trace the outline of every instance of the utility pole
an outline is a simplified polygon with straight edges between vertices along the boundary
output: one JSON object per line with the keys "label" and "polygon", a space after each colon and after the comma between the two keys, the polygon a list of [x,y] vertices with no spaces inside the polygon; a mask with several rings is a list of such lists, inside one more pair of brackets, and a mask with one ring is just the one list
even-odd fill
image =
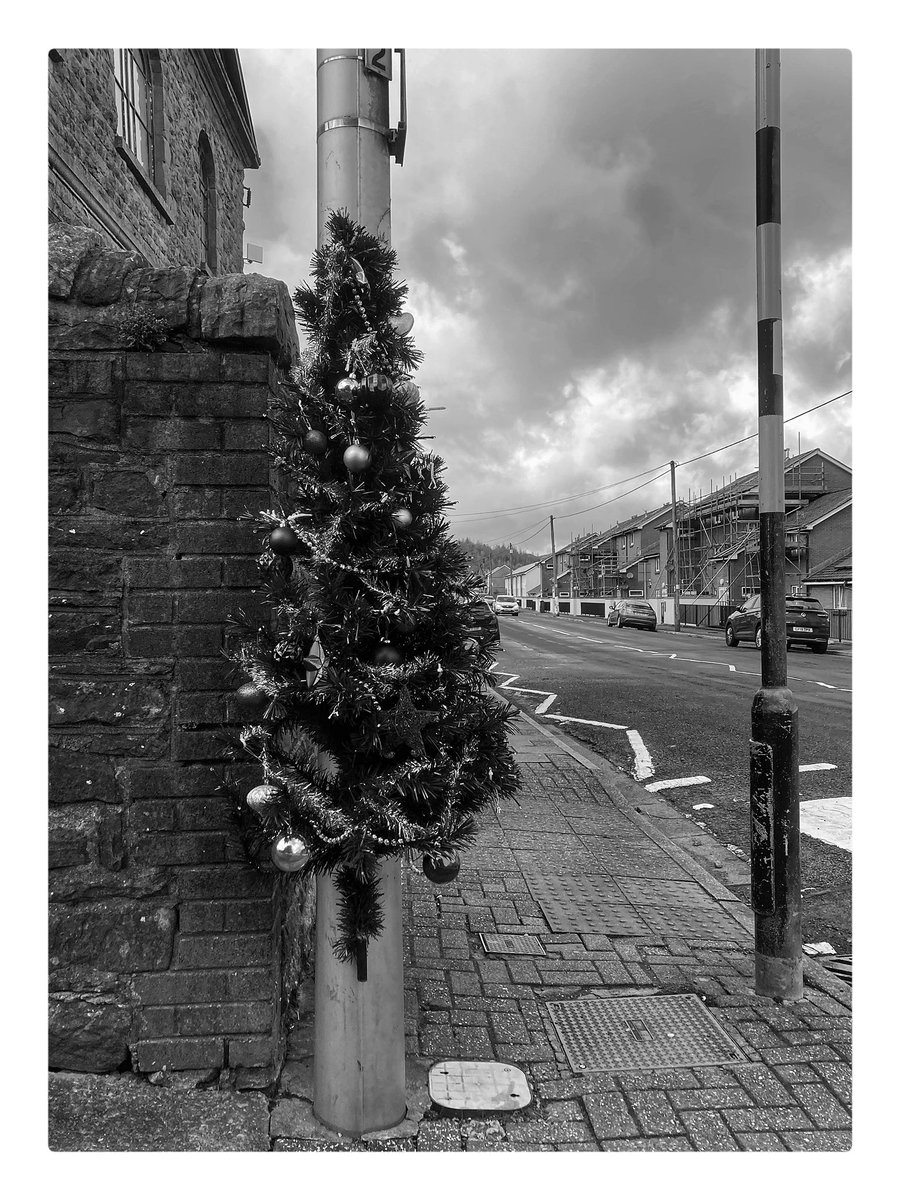
{"label": "utility pole", "polygon": [[675,473],[675,460],[670,460],[672,538],[673,574],[674,609],[674,626],[676,632],[680,632],[681,625],[680,618],[680,581],[678,555],[678,539]]}
{"label": "utility pole", "polygon": [[[338,936],[338,896],[331,874],[317,875],[315,998],[314,1114],[327,1127],[355,1135],[392,1127],[404,1118],[406,1111],[405,1051],[403,984],[401,866],[399,858],[382,859],[377,882],[382,900],[383,932],[368,944],[367,980],[359,981],[355,964],[339,962],[331,949]],[[390,147],[394,136],[389,128],[388,86],[391,70],[391,50],[325,49],[317,50],[317,225],[319,246],[324,241],[329,213],[342,207],[371,233],[390,242]]]}
{"label": "utility pole", "polygon": [[493,561],[492,548],[490,548],[488,554],[489,569],[488,576],[488,594],[493,596]]}
{"label": "utility pole", "polygon": [[551,552],[552,558],[551,612],[553,616],[559,616],[559,611],[558,591],[557,576],[558,572],[554,525],[554,518],[551,513],[550,518]]}
{"label": "utility pole", "polygon": [[508,593],[513,596],[512,567],[512,555],[513,547],[511,542],[509,543],[508,562],[508,570],[509,578]]}
{"label": "utility pole", "polygon": [[803,998],[799,837],[798,709],[787,684],[785,585],[785,508],[783,402],[780,121],[780,52],[776,49],[756,49],[756,236],[758,340],[758,411],[761,608],[761,685],[752,702],[751,733],[751,901],[755,916],[755,978],[757,994],[783,1000]]}

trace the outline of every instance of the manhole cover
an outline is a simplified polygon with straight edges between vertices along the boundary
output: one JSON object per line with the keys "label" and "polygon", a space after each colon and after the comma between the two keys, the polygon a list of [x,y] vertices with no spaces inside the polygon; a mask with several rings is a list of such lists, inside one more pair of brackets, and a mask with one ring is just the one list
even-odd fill
{"label": "manhole cover", "polygon": [[442,1108],[473,1111],[512,1111],[526,1107],[531,1101],[530,1087],[524,1074],[518,1067],[495,1061],[448,1061],[434,1063],[429,1072],[428,1083],[430,1098]]}
{"label": "manhole cover", "polygon": [[608,876],[597,875],[589,876],[541,875],[534,873],[525,873],[525,880],[531,894],[540,907],[551,930],[558,933],[593,933],[617,936],[646,936],[650,931],[637,912],[626,900],[614,881]]}
{"label": "manhole cover", "polygon": [[537,937],[529,934],[493,934],[481,933],[480,936],[485,952],[506,955],[545,955],[546,951]]}
{"label": "manhole cover", "polygon": [[679,995],[551,1002],[547,1007],[571,1067],[576,1071],[616,1071],[713,1065],[745,1061],[745,1057],[695,995]]}

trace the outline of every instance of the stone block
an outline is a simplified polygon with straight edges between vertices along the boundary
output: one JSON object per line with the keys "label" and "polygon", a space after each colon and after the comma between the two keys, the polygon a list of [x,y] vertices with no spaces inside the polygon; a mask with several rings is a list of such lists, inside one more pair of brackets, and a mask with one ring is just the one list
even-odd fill
{"label": "stone block", "polygon": [[134,678],[129,681],[122,679],[63,678],[55,677],[51,682],[50,723],[58,725],[78,724],[87,722],[112,725],[144,726],[157,721],[167,713],[169,706],[168,690],[159,681]]}
{"label": "stone block", "polygon": [[88,755],[68,754],[57,752],[50,756],[49,769],[49,794],[51,804],[61,804],[78,802],[99,801],[113,804],[118,798],[112,765],[106,759]]}
{"label": "stone block", "polygon": [[143,255],[135,251],[126,251],[103,248],[94,248],[87,251],[81,258],[70,297],[86,305],[111,305],[121,298],[128,276],[133,272],[148,268],[149,264]]}
{"label": "stone block", "polygon": [[49,629],[48,644],[50,656],[72,656],[91,655],[118,656],[121,652],[121,617],[117,610],[101,609],[73,608],[65,611],[54,611],[49,614]]}
{"label": "stone block", "polygon": [[91,250],[102,244],[102,237],[97,231],[84,227],[56,224],[51,224],[48,240],[48,293],[51,298],[66,300],[71,293],[81,260]]}
{"label": "stone block", "polygon": [[54,904],[50,907],[49,940],[51,965],[67,964],[71,966],[79,963],[103,970],[126,972],[159,970],[167,967],[171,959],[176,926],[175,911],[172,907],[156,907],[140,903],[124,904],[114,899],[95,903],[70,905]]}
{"label": "stone block", "polygon": [[58,403],[52,403],[49,408],[49,419],[48,426],[50,434],[66,434],[86,440],[105,442],[113,442],[118,438],[120,425],[119,407],[114,401],[106,399],[87,399]]}
{"label": "stone block", "polygon": [[166,513],[166,480],[160,472],[155,470],[139,471],[125,471],[117,469],[96,477],[91,489],[91,503],[94,507],[124,516],[151,517],[163,517]]}
{"label": "stone block", "polygon": [[240,341],[245,347],[250,346],[268,352],[279,365],[288,367],[299,358],[299,345],[292,303],[286,283],[256,275],[221,275],[201,281],[196,327],[190,331],[204,341]]}
{"label": "stone block", "polygon": [[56,993],[50,995],[49,1026],[49,1065],[52,1070],[91,1072],[100,1073],[119,1070],[127,1060],[129,1038],[132,1025],[132,1009],[119,995],[84,995],[69,993]]}

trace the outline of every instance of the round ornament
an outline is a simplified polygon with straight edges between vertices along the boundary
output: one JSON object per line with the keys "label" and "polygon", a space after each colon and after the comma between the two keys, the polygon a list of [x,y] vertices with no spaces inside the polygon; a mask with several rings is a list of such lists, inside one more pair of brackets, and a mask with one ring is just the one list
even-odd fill
{"label": "round ornament", "polygon": [[273,863],[281,870],[287,873],[292,873],[301,869],[309,859],[309,848],[303,839],[281,836],[273,844],[270,852]]}
{"label": "round ornament", "polygon": [[352,473],[359,473],[365,470],[369,467],[371,460],[371,454],[367,448],[355,442],[345,450],[343,457],[344,466]]}
{"label": "round ornament", "polygon": [[409,404],[419,403],[420,393],[418,386],[411,380],[405,380],[394,389],[394,393],[395,397]]}
{"label": "round ornament", "polygon": [[336,394],[338,399],[347,403],[351,401],[358,385],[355,380],[349,377],[344,377],[336,384]]}
{"label": "round ornament", "polygon": [[392,645],[385,643],[378,648],[373,657],[373,663],[378,666],[397,665],[402,662],[402,656]]}
{"label": "round ornament", "polygon": [[322,455],[326,452],[328,445],[328,440],[326,436],[322,431],[315,429],[310,429],[304,436],[302,442],[303,448],[306,452],[318,457]]}
{"label": "round ornament", "polygon": [[452,882],[459,873],[461,865],[459,855],[454,849],[436,854],[424,854],[422,866],[424,875],[433,883],[440,884]]}
{"label": "round ornament", "polygon": [[409,509],[401,507],[392,513],[392,520],[397,527],[403,529],[408,528],[412,525],[413,519],[413,515]]}
{"label": "round ornament", "polygon": [[262,784],[255,787],[248,793],[246,800],[248,807],[258,815],[262,815],[267,807],[278,800],[281,795],[281,790],[276,786],[269,784]]}
{"label": "round ornament", "polygon": [[244,684],[236,690],[235,695],[236,706],[239,712],[248,717],[258,715],[265,707],[268,701],[268,697],[255,683],[249,682]]}
{"label": "round ornament", "polygon": [[393,386],[389,377],[385,374],[376,372],[366,376],[363,382],[363,387],[367,395],[375,399],[386,400],[390,398]]}
{"label": "round ornament", "polygon": [[409,334],[414,324],[414,318],[412,314],[408,312],[404,312],[394,316],[390,316],[389,321],[395,332],[401,335]]}
{"label": "round ornament", "polygon": [[269,537],[270,547],[275,554],[282,555],[289,555],[296,552],[300,545],[299,539],[294,531],[287,524],[272,530]]}

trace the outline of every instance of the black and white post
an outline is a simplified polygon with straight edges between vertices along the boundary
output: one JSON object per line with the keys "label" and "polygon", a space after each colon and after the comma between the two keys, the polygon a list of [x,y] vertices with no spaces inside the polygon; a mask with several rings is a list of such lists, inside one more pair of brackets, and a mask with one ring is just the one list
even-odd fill
{"label": "black and white post", "polygon": [[798,711],[792,692],[788,689],[785,592],[785,504],[784,491],[781,212],[780,51],[760,48],[756,53],[756,254],[757,267],[760,563],[762,623],[761,686],[753,699],[751,725],[751,870],[752,904],[755,915],[756,993],[783,1000],[803,997],[799,840]]}

